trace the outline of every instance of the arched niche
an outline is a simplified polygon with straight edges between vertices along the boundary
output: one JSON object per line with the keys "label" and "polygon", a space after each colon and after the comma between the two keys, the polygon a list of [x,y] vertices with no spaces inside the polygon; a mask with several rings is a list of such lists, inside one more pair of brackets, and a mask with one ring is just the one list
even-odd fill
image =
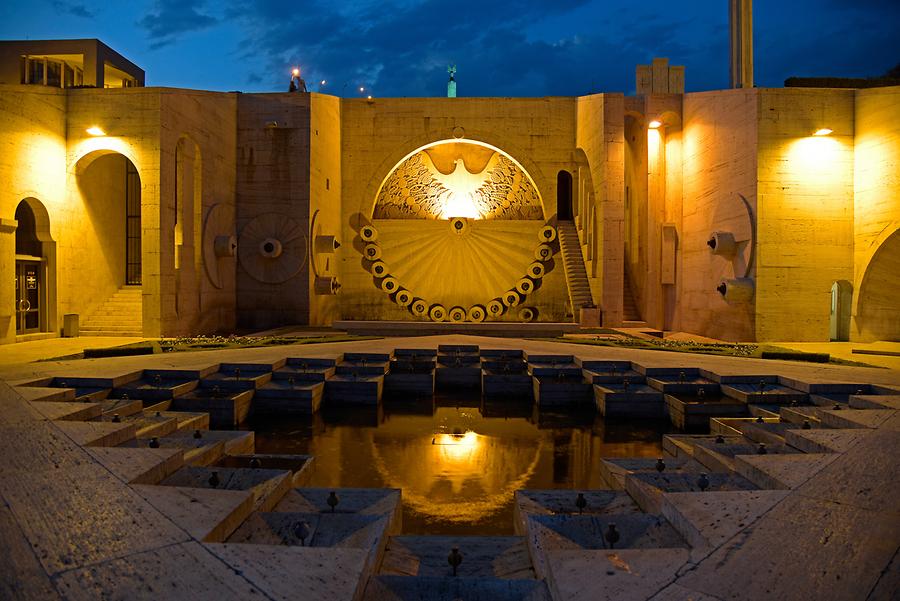
{"label": "arched niche", "polygon": [[141,175],[129,156],[109,149],[100,149],[83,156],[74,167],[74,185],[71,196],[72,208],[72,222],[67,224],[69,231],[79,231],[77,243],[78,251],[74,259],[79,264],[68,266],[67,273],[77,274],[77,280],[71,277],[66,284],[65,297],[71,310],[82,315],[89,316],[124,286],[137,287],[142,286],[144,272],[142,207],[143,187]]}
{"label": "arched niche", "polygon": [[371,215],[373,219],[448,219],[454,217],[481,219],[514,219],[537,220],[543,218],[543,207],[539,191],[530,175],[516,159],[498,148],[482,142],[452,139],[430,143],[406,154],[388,173],[377,190]]}
{"label": "arched niche", "polygon": [[865,270],[859,289],[857,300],[856,320],[857,330],[861,338],[867,340],[883,340],[896,341],[900,340],[900,297],[897,292],[900,288],[900,229],[897,229],[885,239],[874,253]]}
{"label": "arched niche", "polygon": [[840,280],[832,283],[831,294],[830,321],[830,341],[849,341],[850,337],[851,307],[852,309],[852,284],[845,280]]}

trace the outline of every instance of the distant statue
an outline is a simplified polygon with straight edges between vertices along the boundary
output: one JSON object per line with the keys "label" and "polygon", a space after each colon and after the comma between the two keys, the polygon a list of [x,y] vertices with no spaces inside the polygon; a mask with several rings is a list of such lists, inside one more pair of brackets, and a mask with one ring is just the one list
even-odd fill
{"label": "distant statue", "polygon": [[456,65],[449,65],[447,69],[449,76],[449,80],[447,86],[447,98],[455,98],[457,95],[457,85],[455,79],[455,75],[457,71]]}
{"label": "distant statue", "polygon": [[308,92],[307,86],[305,80],[300,77],[300,71],[297,67],[292,70],[292,74],[289,87],[289,92]]}

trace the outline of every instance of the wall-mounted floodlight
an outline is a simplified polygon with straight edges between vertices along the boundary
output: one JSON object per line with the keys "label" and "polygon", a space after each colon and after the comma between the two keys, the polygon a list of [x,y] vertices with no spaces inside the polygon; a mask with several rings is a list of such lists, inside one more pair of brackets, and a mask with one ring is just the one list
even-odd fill
{"label": "wall-mounted floodlight", "polygon": [[100,127],[95,125],[90,127],[86,129],[86,133],[92,136],[105,136],[106,132]]}
{"label": "wall-mounted floodlight", "polygon": [[829,128],[820,128],[813,133],[813,136],[827,136],[833,133],[833,130]]}
{"label": "wall-mounted floodlight", "polygon": [[658,129],[662,126],[662,122],[659,120],[654,119],[648,123],[648,128],[651,129]]}

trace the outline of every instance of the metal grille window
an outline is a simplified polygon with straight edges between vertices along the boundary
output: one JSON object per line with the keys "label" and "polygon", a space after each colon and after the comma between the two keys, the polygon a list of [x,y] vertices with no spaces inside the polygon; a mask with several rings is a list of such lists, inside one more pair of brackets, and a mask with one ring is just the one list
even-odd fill
{"label": "metal grille window", "polygon": [[141,248],[141,197],[140,180],[137,170],[130,161],[126,161],[126,277],[126,285],[141,285],[142,281]]}

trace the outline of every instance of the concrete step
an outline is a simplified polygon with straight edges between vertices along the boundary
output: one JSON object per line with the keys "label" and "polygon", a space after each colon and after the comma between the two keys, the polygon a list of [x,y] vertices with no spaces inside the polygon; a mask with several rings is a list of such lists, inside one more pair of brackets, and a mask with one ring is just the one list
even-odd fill
{"label": "concrete step", "polygon": [[80,329],[80,336],[91,337],[142,337],[143,333],[139,331],[130,332],[97,330],[87,331]]}
{"label": "concrete step", "polygon": [[272,511],[291,487],[293,478],[291,470],[251,468],[236,468],[216,466],[185,466],[160,482],[160,486],[225,490],[251,491],[253,496],[253,507],[255,511]]}
{"label": "concrete step", "polygon": [[118,324],[120,323],[95,324],[87,323],[80,327],[81,332],[90,331],[96,331],[100,330],[105,331],[116,331],[123,332],[140,331],[140,329],[134,326],[138,324]]}
{"label": "concrete step", "polygon": [[544,582],[535,580],[512,580],[488,578],[430,577],[376,576],[370,579],[362,601],[395,601],[399,599],[425,599],[437,601],[454,601],[460,599],[471,601],[549,601],[551,597]]}
{"label": "concrete step", "polygon": [[457,577],[516,579],[534,579],[534,573],[525,538],[521,536],[394,536],[389,539],[379,573],[383,575],[406,576],[453,577],[453,570],[448,561],[448,556],[455,547],[462,556],[462,560],[457,569]]}

